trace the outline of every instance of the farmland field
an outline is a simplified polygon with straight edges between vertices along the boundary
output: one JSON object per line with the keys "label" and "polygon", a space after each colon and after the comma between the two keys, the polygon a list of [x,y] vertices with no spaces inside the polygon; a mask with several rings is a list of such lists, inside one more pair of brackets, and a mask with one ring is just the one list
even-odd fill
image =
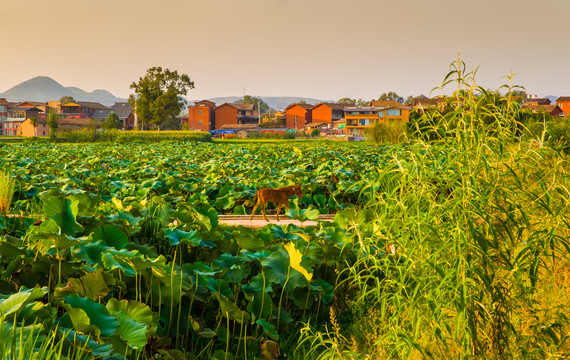
{"label": "farmland field", "polygon": [[[191,143],[169,142],[157,144],[93,144],[85,145],[11,144],[0,147],[0,168],[6,169],[16,184],[9,215],[0,217],[0,286],[0,353],[15,356],[24,352],[54,353],[67,358],[198,359],[239,359],[316,358],[456,358],[466,353],[493,354],[530,350],[537,356],[567,353],[570,264],[568,260],[568,164],[566,156],[548,148],[535,148],[526,143],[466,148],[444,144],[378,145],[338,143]],[[219,214],[250,214],[256,189],[300,184],[304,197],[291,199],[290,217],[314,220],[319,213],[337,214],[334,221],[307,227],[269,225],[259,230],[219,225]]]}
{"label": "farmland field", "polygon": [[246,348],[259,356],[262,339],[295,339],[303,318],[328,319],[339,263],[356,255],[350,250],[344,251],[350,241],[341,227],[333,223],[323,223],[314,228],[268,226],[261,230],[218,226],[218,213],[250,213],[255,189],[301,184],[304,197],[292,199],[290,215],[300,219],[315,218],[319,213],[336,213],[352,207],[372,195],[369,183],[380,169],[393,162],[392,157],[403,149],[359,144],[260,144],[162,143],[118,145],[101,144],[85,145],[20,144],[0,147],[0,167],[7,169],[16,183],[11,209],[12,216],[0,217],[3,239],[0,246],[2,273],[0,288],[5,304],[17,303],[17,309],[2,308],[3,327],[0,333],[5,339],[14,339],[23,334],[33,349],[57,328],[58,342],[75,351],[79,349],[95,356],[168,354],[176,349],[206,358],[234,353],[242,357]]}

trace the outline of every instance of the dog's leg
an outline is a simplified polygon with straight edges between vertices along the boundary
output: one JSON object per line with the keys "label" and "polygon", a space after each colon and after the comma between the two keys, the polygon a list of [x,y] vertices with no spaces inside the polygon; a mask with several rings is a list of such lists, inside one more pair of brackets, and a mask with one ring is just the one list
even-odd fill
{"label": "dog's leg", "polygon": [[261,202],[261,200],[260,200],[255,204],[250,217],[250,221],[252,220],[254,215],[256,211],[256,210],[260,204]]}
{"label": "dog's leg", "polygon": [[262,204],[262,213],[264,218],[268,223],[269,221],[266,216],[265,210],[266,208],[266,204],[267,204],[266,202]]}

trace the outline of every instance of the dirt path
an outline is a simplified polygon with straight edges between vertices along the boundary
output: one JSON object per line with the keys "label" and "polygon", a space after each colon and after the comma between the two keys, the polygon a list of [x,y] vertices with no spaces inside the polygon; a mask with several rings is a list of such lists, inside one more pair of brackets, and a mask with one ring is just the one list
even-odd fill
{"label": "dirt path", "polygon": [[[294,224],[300,227],[313,226],[317,225],[317,221],[305,221],[302,223],[298,220],[291,219],[281,216],[279,222],[274,215],[267,215],[269,222],[263,219],[263,216],[259,215],[254,216],[252,221],[249,215],[220,215],[218,219],[220,223],[232,226],[240,226],[240,225],[253,228],[260,228],[270,224],[283,225]],[[317,218],[321,221],[332,221],[335,215],[321,215]]]}

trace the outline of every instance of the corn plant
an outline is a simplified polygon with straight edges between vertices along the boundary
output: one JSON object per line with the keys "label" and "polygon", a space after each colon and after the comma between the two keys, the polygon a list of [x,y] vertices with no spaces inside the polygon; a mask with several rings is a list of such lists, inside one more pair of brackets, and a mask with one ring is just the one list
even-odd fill
{"label": "corn plant", "polygon": [[[361,188],[371,200],[357,213],[341,213],[345,227],[353,239],[353,245],[360,248],[358,260],[346,268],[338,277],[337,292],[343,295],[347,310],[357,319],[342,329],[345,337],[355,337],[356,343],[369,345],[357,350],[375,357],[437,359],[467,358],[498,359],[517,357],[536,358],[569,354],[568,288],[561,285],[552,286],[553,272],[569,270],[569,220],[568,160],[563,154],[546,148],[537,150],[517,140],[525,125],[520,123],[520,108],[507,97],[498,96],[475,84],[476,70],[468,72],[465,63],[459,60],[453,63],[440,89],[455,85],[445,109],[426,111],[416,123],[416,141],[406,148],[405,156],[397,155],[375,177],[364,180]],[[302,341],[335,358],[343,344],[319,332],[306,332]],[[377,309],[376,321],[371,331],[368,315],[372,309]],[[513,87],[510,83],[500,89],[510,91]]]}

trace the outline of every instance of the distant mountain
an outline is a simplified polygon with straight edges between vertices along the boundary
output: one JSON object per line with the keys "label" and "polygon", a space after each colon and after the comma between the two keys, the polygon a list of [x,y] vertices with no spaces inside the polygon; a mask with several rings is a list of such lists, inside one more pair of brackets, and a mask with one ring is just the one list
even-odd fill
{"label": "distant mountain", "polygon": [[65,87],[49,77],[39,76],[26,81],[9,89],[5,93],[0,93],[0,97],[5,98],[9,101],[15,102],[28,100],[29,101],[38,101],[42,102],[49,101],[58,100],[64,96],[71,96],[78,101],[83,101],[98,102],[104,105],[110,106],[117,102],[123,102],[128,100],[116,97],[106,90],[96,90],[92,92],[87,92],[76,87]]}
{"label": "distant mountain", "polygon": [[[285,108],[292,103],[298,102],[302,100],[309,104],[317,104],[321,102],[326,102],[331,100],[321,100],[312,98],[296,97],[281,97],[261,96],[260,98],[269,105],[270,108],[274,110],[281,111]],[[214,102],[217,106],[227,102],[229,103],[233,103],[243,98],[242,96],[229,96],[227,97],[218,97],[207,99],[205,99]],[[203,100],[201,99],[199,100],[193,100],[189,101],[189,105],[193,105],[193,102]]]}
{"label": "distant mountain", "polygon": [[552,95],[549,95],[544,97],[547,98],[551,101],[551,104],[556,104],[556,100],[560,97]]}

